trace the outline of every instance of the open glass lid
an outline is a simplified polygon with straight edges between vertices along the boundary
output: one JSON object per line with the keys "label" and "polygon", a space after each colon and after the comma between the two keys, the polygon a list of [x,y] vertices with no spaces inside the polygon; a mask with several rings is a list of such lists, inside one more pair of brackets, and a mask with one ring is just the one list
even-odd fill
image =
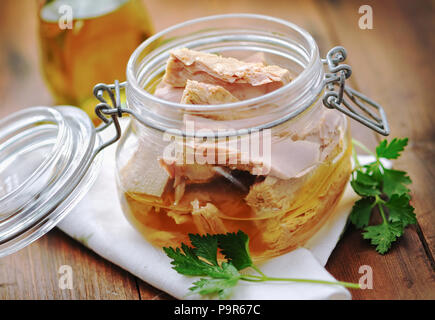
{"label": "open glass lid", "polygon": [[20,111],[0,120],[0,257],[13,253],[34,241],[49,231],[67,214],[89,189],[97,176],[100,165],[100,157],[96,157],[101,141],[91,121],[85,112],[75,107],[68,106],[54,107],[33,107]]}

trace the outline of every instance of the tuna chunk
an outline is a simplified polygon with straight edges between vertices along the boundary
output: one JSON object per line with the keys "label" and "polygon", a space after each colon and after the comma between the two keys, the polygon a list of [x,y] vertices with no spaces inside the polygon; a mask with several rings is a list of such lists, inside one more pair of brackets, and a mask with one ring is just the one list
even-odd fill
{"label": "tuna chunk", "polygon": [[239,50],[230,50],[222,52],[222,56],[227,57],[232,57],[232,58],[246,62],[262,63],[262,64],[266,65],[267,60],[264,52],[258,52],[252,53],[251,51]]}
{"label": "tuna chunk", "polygon": [[279,142],[272,145],[270,170],[270,174],[275,177],[285,180],[304,175],[302,174],[319,164],[320,156],[320,145],[309,141],[299,140],[301,141],[293,141],[288,139],[284,139]]}
{"label": "tuna chunk", "polygon": [[244,62],[233,58],[220,56],[213,54],[200,52],[183,48],[172,51],[166,67],[166,72],[161,85],[169,84],[177,88],[185,88],[187,80],[193,80],[221,86],[230,92],[238,99],[243,100],[259,96],[275,90],[291,81],[290,75],[289,71],[278,66],[267,66],[262,63],[248,62]]}
{"label": "tuna chunk", "polygon": [[[186,163],[182,163],[178,164],[174,161],[170,163],[164,159],[160,160],[161,165],[166,169],[172,179],[178,175],[185,177],[191,182],[196,183],[203,183],[208,182],[216,176],[220,175],[214,166],[227,168],[230,170],[236,170],[247,171],[254,175],[269,175],[284,180],[295,178],[302,176],[320,163],[321,151],[321,147],[318,143],[302,140],[298,141],[294,141],[289,138],[271,142],[271,151],[263,148],[263,137],[259,135],[258,152],[258,157],[253,157],[251,152],[251,156],[243,151],[242,144],[249,145],[252,149],[256,144],[246,138],[239,139],[237,144],[228,143],[224,144],[208,143],[199,141],[186,148],[186,152],[191,152],[192,156],[197,154],[200,149],[203,153],[208,162],[203,164],[197,164],[196,157],[194,163],[190,164]],[[265,153],[271,152],[269,156]],[[242,140],[248,140],[243,143]]]}
{"label": "tuna chunk", "polygon": [[267,176],[264,181],[252,185],[248,194],[245,198],[246,204],[250,206],[258,214],[273,212],[275,210],[287,210],[291,205],[294,193],[300,188],[303,179],[282,180],[272,176]]}
{"label": "tuna chunk", "polygon": [[191,221],[191,219],[192,219],[190,214],[185,212],[175,211],[171,210],[173,211],[168,211],[167,214],[169,217],[173,218],[176,224],[181,224],[186,223]]}
{"label": "tuna chunk", "polygon": [[192,209],[192,215],[194,223],[201,234],[206,234],[227,233],[228,231],[223,222],[219,216],[220,212],[213,204],[209,203],[202,207],[200,207],[198,199],[192,202],[193,211]]}
{"label": "tuna chunk", "polygon": [[171,102],[180,103],[183,93],[184,88],[177,88],[163,81],[158,84],[154,93],[155,96],[161,99],[166,100]]}
{"label": "tuna chunk", "polygon": [[159,164],[157,160],[160,153],[152,148],[146,147],[139,143],[139,147],[132,157],[122,169],[120,173],[120,177],[122,186],[126,191],[133,193],[139,193],[157,197],[161,197],[170,179],[168,174]]}
{"label": "tuna chunk", "polygon": [[240,101],[235,97],[228,91],[222,87],[218,85],[207,84],[202,82],[198,82],[193,80],[187,80],[186,86],[181,99],[181,103],[185,104],[202,105],[213,105],[229,103]]}
{"label": "tuna chunk", "polygon": [[214,171],[212,166],[206,165],[202,165],[195,163],[190,164],[184,163],[179,164],[173,159],[168,159],[160,158],[159,161],[161,167],[164,168],[167,173],[171,178],[178,179],[179,177],[183,177],[187,179],[187,184],[192,183],[205,183],[211,180],[215,176],[216,172]]}

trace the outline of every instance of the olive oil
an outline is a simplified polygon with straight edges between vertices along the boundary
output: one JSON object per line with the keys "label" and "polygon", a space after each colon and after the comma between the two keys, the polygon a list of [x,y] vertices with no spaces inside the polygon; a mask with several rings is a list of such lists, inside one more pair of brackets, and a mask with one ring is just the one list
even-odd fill
{"label": "olive oil", "polygon": [[[305,180],[300,185],[296,191],[290,208],[284,211],[277,209],[259,217],[245,201],[246,194],[223,177],[214,179],[208,183],[187,185],[182,200],[174,205],[175,193],[171,183],[160,198],[142,194],[127,192],[120,190],[121,203],[127,218],[150,242],[159,247],[167,246],[178,247],[182,242],[189,243],[188,233],[221,233],[243,231],[250,236],[250,249],[253,257],[257,260],[262,260],[285,253],[305,244],[321,227],[333,212],[342,195],[350,176],[351,168],[350,158],[351,148],[350,143],[344,151],[342,146],[337,147],[337,157],[322,164]],[[192,204],[196,199],[202,207],[209,202],[218,209],[218,214],[209,216],[205,219],[196,219],[193,213]],[[248,189],[253,180],[246,176],[242,181]]]}
{"label": "olive oil", "polygon": [[[116,79],[124,82],[126,67],[129,57],[137,46],[152,34],[152,26],[146,10],[141,0],[55,0],[42,2],[39,12],[39,35],[40,39],[42,72],[57,104],[66,104],[80,106],[90,115],[94,123],[98,123],[94,113],[94,108],[98,101],[93,96],[92,90],[96,83],[112,83]],[[72,19],[71,28],[62,28],[59,22],[61,18],[61,6],[67,6],[71,7]]]}

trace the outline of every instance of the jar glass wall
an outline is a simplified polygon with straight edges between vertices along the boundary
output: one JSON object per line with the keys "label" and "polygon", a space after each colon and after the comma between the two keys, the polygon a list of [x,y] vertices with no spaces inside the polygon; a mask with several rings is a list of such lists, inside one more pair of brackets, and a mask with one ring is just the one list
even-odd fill
{"label": "jar glass wall", "polygon": [[[341,196],[350,176],[351,167],[350,160],[351,152],[347,120],[340,112],[325,108],[322,103],[324,72],[316,43],[307,32],[292,24],[278,19],[256,15],[239,14],[208,17],[186,22],[156,34],[141,45],[130,58],[127,69],[127,106],[154,124],[152,129],[133,119],[120,141],[117,152],[117,178],[119,194],[125,216],[150,242],[158,246],[179,246],[181,242],[188,243],[188,233],[219,233],[243,231],[250,236],[250,249],[256,260],[282,254],[304,244],[327,220]],[[206,106],[185,105],[162,100],[151,94],[161,79],[170,50],[180,47],[230,56],[238,58],[261,53],[268,63],[288,69],[294,77],[290,83],[272,92],[256,98],[229,104]],[[239,161],[245,145],[250,149],[247,153],[252,156],[255,148],[252,138],[257,139],[262,161]],[[201,157],[196,157],[200,145],[216,152],[215,157],[207,158],[202,149]],[[190,128],[195,133],[208,131],[208,138],[189,139]],[[210,138],[210,131],[219,134],[219,130],[232,133],[231,137]],[[194,163],[186,163],[187,150],[194,150]],[[182,162],[168,163],[166,156],[168,151]],[[224,161],[212,162],[222,154]],[[230,160],[229,154],[235,155],[236,161]],[[269,160],[265,160],[266,153],[270,153]],[[176,153],[182,149],[182,158]]]}

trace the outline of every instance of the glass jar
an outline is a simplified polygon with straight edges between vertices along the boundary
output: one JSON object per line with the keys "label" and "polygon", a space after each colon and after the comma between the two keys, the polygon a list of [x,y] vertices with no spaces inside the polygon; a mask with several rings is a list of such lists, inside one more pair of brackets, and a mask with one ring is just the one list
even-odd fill
{"label": "glass jar", "polygon": [[[351,67],[341,63],[347,57],[344,48],[336,47],[329,51],[325,59],[321,59],[316,43],[306,31],[286,21],[266,16],[247,14],[229,14],[196,19],[169,28],[149,38],[136,49],[127,64],[127,83],[97,84],[92,92],[100,102],[95,108],[95,114],[105,123],[96,129],[84,111],[71,106],[29,108],[0,119],[0,257],[13,253],[34,241],[54,227],[74,206],[89,189],[98,174],[101,162],[100,151],[120,139],[116,153],[117,186],[124,213],[133,226],[156,246],[179,246],[181,242],[188,242],[187,233],[217,233],[243,231],[250,235],[250,248],[256,260],[281,254],[304,244],[327,220],[341,196],[350,175],[350,137],[346,114],[379,133],[388,135],[388,124],[382,107],[344,84],[351,73]],[[185,105],[158,99],[153,93],[163,74],[170,50],[182,47],[242,58],[261,53],[268,63],[288,69],[294,77],[290,83],[274,91],[252,99],[221,105]],[[116,129],[116,136],[106,140],[99,134],[111,125]],[[123,134],[119,121],[123,114],[133,115]],[[121,104],[121,88],[126,88],[126,107]]]}
{"label": "glass jar", "polygon": [[[53,95],[56,104],[66,104],[79,106],[87,112],[96,125],[99,121],[94,112],[95,100],[92,94],[92,88],[96,83],[113,81],[113,79],[125,80],[125,66],[134,49],[152,34],[153,30],[146,8],[141,0],[57,0],[53,1],[39,1],[39,34],[42,70],[48,86]],[[71,20],[67,21],[69,13]]]}
{"label": "glass jar", "polygon": [[[282,254],[304,244],[323,224],[334,210],[350,177],[351,167],[351,146],[347,119],[342,113],[324,107],[322,101],[325,74],[316,42],[306,31],[290,23],[273,18],[251,15],[226,15],[205,18],[183,23],[159,33],[141,45],[130,58],[127,69],[127,104],[136,114],[154,124],[152,129],[133,118],[118,147],[117,156],[118,190],[124,213],[133,226],[152,243],[158,246],[179,246],[181,242],[188,243],[188,233],[210,234],[243,231],[250,236],[250,248],[254,257],[261,259]],[[239,102],[214,106],[195,106],[175,103],[160,99],[153,95],[153,91],[161,79],[171,50],[180,47],[236,57],[242,57],[262,53],[268,63],[288,69],[294,77],[290,83],[266,95]],[[237,130],[233,136],[239,142],[261,136],[260,141],[264,143],[270,134],[270,172],[252,169],[254,160],[247,164],[226,162],[216,163],[216,157],[210,157],[208,162],[187,164],[186,157],[189,145],[197,152],[200,142],[185,136],[189,120],[193,133],[200,134],[205,128],[212,132],[207,141],[213,144],[230,143],[227,137],[209,138],[221,128]],[[185,149],[179,164],[166,163],[165,152],[175,148],[180,144]],[[234,150],[218,151],[242,154],[242,146],[237,146]]]}

